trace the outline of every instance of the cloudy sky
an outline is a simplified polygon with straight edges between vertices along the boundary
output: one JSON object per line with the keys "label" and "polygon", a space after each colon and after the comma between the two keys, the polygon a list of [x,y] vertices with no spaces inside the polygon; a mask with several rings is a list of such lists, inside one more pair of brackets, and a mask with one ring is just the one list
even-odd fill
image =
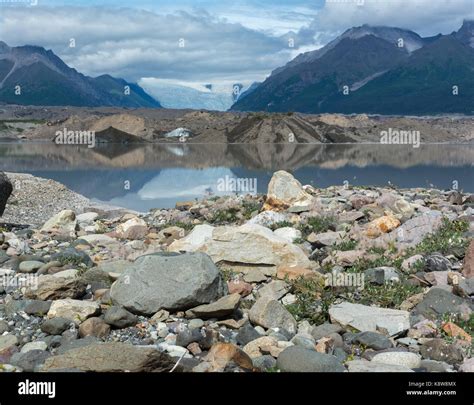
{"label": "cloudy sky", "polygon": [[[474,18],[474,0],[182,0],[24,0],[24,5],[8,5],[9,0],[0,0],[0,39],[12,46],[32,44],[51,49],[69,65],[88,75],[95,76],[106,73],[134,81],[150,78],[195,86],[204,83],[222,84],[240,82],[244,84],[262,80],[275,68],[283,65],[299,53],[320,47],[348,28],[364,24],[397,26],[413,30],[424,36],[440,33],[447,34],[459,28],[464,18]],[[69,47],[71,38],[75,40],[75,47]],[[294,40],[294,47],[290,46],[290,39]],[[32,6],[28,1],[39,3]]]}

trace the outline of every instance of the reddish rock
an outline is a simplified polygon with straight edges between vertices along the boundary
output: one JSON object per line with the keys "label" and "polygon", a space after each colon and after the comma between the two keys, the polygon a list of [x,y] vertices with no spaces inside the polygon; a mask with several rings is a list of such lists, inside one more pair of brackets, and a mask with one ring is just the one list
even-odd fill
{"label": "reddish rock", "polygon": [[187,346],[187,348],[190,352],[192,354],[195,356],[201,353],[202,353],[202,351],[198,343],[197,342],[193,342]]}
{"label": "reddish rock", "polygon": [[308,278],[316,276],[315,272],[307,268],[301,267],[280,267],[278,270],[277,274],[277,278],[283,280],[287,277],[289,280],[293,280],[297,279],[301,277],[306,278]]}
{"label": "reddish rock", "polygon": [[253,288],[251,284],[241,280],[232,280],[234,281],[229,281],[227,282],[229,293],[229,294],[233,294],[235,293],[239,294],[243,297],[247,296],[248,295],[252,292]]}
{"label": "reddish rock", "polygon": [[354,195],[349,198],[349,200],[354,209],[358,210],[364,206],[373,203],[375,200],[372,198],[367,196],[361,195]]}
{"label": "reddish rock", "polygon": [[367,229],[367,236],[372,237],[370,238],[375,238],[379,236],[383,233],[387,233],[400,226],[400,221],[395,217],[390,215],[386,215],[378,218],[369,223]]}
{"label": "reddish rock", "polygon": [[104,322],[101,318],[93,317],[88,319],[81,324],[79,328],[79,335],[82,337],[89,336],[93,336],[101,338],[107,336],[110,331],[110,326]]}
{"label": "reddish rock", "polygon": [[457,325],[452,322],[448,322],[444,324],[443,323],[442,329],[447,335],[456,338],[463,340],[464,340],[470,344],[472,342],[472,338],[467,332]]}
{"label": "reddish rock", "polygon": [[474,241],[473,239],[468,247],[465,256],[464,261],[463,270],[462,274],[467,278],[474,278]]}
{"label": "reddish rock", "polygon": [[8,364],[11,358],[14,354],[19,352],[19,350],[17,346],[11,346],[0,351],[0,364]]}
{"label": "reddish rock", "polygon": [[206,357],[205,360],[211,364],[210,371],[216,372],[217,371],[223,371],[227,365],[231,362],[235,363],[241,368],[249,370],[253,370],[253,363],[250,357],[244,351],[240,349],[236,346],[230,343],[222,343],[220,342],[213,345]]}

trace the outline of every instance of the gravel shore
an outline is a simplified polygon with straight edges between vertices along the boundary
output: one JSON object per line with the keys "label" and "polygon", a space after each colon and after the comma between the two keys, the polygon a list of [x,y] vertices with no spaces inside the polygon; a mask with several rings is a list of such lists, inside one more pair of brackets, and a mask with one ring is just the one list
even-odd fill
{"label": "gravel shore", "polygon": [[37,226],[42,224],[55,214],[65,209],[72,210],[79,214],[92,209],[99,210],[116,210],[120,208],[105,205],[95,202],[69,189],[64,185],[56,181],[22,173],[10,173],[6,173],[12,183],[14,188],[13,192],[8,202],[5,212],[0,221],[0,223],[9,224]]}

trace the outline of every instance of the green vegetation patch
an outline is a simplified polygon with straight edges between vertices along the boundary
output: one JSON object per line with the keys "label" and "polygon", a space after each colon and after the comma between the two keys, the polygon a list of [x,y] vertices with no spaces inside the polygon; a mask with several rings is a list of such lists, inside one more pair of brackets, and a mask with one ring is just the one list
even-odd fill
{"label": "green vegetation patch", "polygon": [[314,232],[315,234],[326,232],[330,230],[335,230],[337,222],[335,217],[331,216],[320,216],[316,217],[311,217],[307,219],[305,223],[300,224],[299,230],[303,233],[303,237],[307,237],[309,235]]}
{"label": "green vegetation patch", "polygon": [[451,221],[447,218],[443,218],[443,225],[434,233],[425,237],[423,240],[411,253],[422,253],[427,254],[437,252],[444,254],[451,254],[464,253],[468,245],[469,241],[463,235],[469,228],[469,222],[462,220]]}

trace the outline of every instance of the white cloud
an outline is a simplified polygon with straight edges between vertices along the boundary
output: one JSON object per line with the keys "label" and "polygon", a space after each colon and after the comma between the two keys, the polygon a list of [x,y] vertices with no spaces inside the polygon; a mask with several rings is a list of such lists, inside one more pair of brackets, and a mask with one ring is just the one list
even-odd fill
{"label": "white cloud", "polygon": [[423,36],[431,36],[439,33],[448,34],[460,27],[464,18],[474,18],[474,0],[361,0],[361,5],[355,0],[326,0],[326,5],[320,12],[312,27],[315,30],[345,30],[351,27],[365,24],[394,26],[412,30]]}
{"label": "white cloud", "polygon": [[[362,6],[347,0],[328,0],[323,8],[318,8],[316,0],[271,2],[264,0],[237,0],[231,4],[209,0],[199,3],[200,9],[192,8],[195,2],[180,0],[164,1],[161,9],[152,2],[142,0],[147,6],[147,10],[120,8],[128,2],[109,2],[107,7],[76,7],[70,6],[52,7],[38,6],[33,8],[17,7],[2,8],[0,15],[0,39],[11,45],[35,44],[51,49],[67,63],[79,71],[92,76],[108,73],[118,77],[137,81],[144,77],[178,81],[188,86],[210,83],[228,83],[262,81],[274,69],[283,65],[299,53],[319,48],[340,33],[353,26],[365,24],[397,26],[414,30],[424,36],[450,32],[459,28],[463,18],[473,18],[474,0],[365,0]],[[288,47],[288,37],[295,37],[295,48]],[[71,37],[76,40],[76,48],[68,48]],[[178,47],[180,38],[185,39],[185,48]],[[171,11],[179,8],[184,3],[186,11]]]}
{"label": "white cloud", "polygon": [[[1,38],[10,45],[34,44],[50,48],[67,63],[79,71],[92,76],[108,73],[134,80],[144,77],[150,77],[207,82],[214,79],[241,81],[262,79],[270,70],[283,64],[291,57],[291,50],[282,38],[247,28],[238,23],[232,23],[204,12],[193,14],[185,12],[163,15],[141,10],[73,7],[37,7],[36,9],[12,8],[3,10],[0,16]],[[77,47],[69,48],[69,42],[73,37]],[[184,47],[180,47],[180,39],[184,39]]]}

